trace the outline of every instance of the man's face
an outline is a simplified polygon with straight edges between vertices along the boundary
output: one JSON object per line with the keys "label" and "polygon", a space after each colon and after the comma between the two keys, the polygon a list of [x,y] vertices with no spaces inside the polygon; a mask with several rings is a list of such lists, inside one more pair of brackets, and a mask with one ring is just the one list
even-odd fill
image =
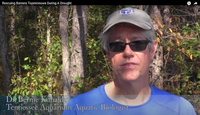
{"label": "man's face", "polygon": [[[147,46],[143,51],[132,51],[129,45],[126,45],[124,51],[120,52],[118,52],[108,51],[107,54],[108,59],[112,66],[115,73],[115,77],[117,77],[117,79],[129,81],[140,79],[144,79],[148,80],[149,69],[149,65],[154,56],[157,47],[157,43],[158,42],[154,41],[152,50],[150,52],[148,45]],[[132,41],[145,40],[146,40],[145,36],[143,35],[142,34],[143,29],[140,28],[131,24],[125,23],[121,24],[118,24],[116,25],[110,30],[109,39],[110,42],[114,42],[118,41],[128,43]]]}

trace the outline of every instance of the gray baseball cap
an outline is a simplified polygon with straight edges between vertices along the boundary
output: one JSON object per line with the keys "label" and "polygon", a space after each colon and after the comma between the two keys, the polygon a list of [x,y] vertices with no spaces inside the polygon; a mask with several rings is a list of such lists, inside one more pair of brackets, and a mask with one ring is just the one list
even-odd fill
{"label": "gray baseball cap", "polygon": [[153,26],[152,21],[150,17],[147,13],[142,10],[132,8],[128,7],[129,8],[124,8],[120,10],[113,12],[107,19],[106,24],[104,28],[102,33],[104,33],[116,24],[124,22],[133,24],[137,26],[146,30],[149,30],[153,28]]}

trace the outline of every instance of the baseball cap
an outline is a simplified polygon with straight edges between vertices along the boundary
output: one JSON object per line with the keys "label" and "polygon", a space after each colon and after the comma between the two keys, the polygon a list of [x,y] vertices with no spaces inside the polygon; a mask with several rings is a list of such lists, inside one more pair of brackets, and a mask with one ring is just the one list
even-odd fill
{"label": "baseball cap", "polygon": [[124,8],[120,10],[113,12],[107,19],[106,24],[104,28],[102,33],[104,33],[116,24],[124,22],[133,24],[137,26],[146,30],[149,30],[153,28],[153,26],[152,21],[150,17],[147,13],[142,10],[136,9],[137,8],[133,8],[127,7],[129,8]]}

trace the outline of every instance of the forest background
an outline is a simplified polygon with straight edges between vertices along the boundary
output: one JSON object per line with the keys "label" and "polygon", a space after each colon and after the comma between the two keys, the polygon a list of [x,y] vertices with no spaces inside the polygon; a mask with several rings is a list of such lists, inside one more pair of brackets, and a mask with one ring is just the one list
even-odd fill
{"label": "forest background", "polygon": [[[62,103],[55,103],[65,105],[68,99],[75,95],[89,91],[112,80],[113,78],[113,71],[109,64],[104,52],[100,47],[100,41],[98,37],[102,30],[106,22],[107,17],[114,11],[126,7],[132,7],[141,9],[149,14],[153,21],[156,38],[159,44],[155,59],[150,67],[150,80],[151,84],[159,88],[174,94],[182,96],[189,100],[195,108],[196,112],[200,114],[200,27],[200,6],[196,5],[192,6],[156,5],[91,5],[87,6],[83,5],[55,6],[17,6],[0,6],[0,12],[1,16],[0,21],[0,54],[1,58],[0,63],[0,95],[25,96],[48,96],[48,98],[53,98],[53,96],[65,96],[66,100]],[[46,112],[33,110],[22,111],[14,110],[15,114],[27,113],[38,114],[51,114],[60,113],[63,111],[50,111]],[[0,109],[0,114],[6,113],[5,103],[0,103],[0,105],[5,107]],[[28,103],[22,103],[26,105]]]}

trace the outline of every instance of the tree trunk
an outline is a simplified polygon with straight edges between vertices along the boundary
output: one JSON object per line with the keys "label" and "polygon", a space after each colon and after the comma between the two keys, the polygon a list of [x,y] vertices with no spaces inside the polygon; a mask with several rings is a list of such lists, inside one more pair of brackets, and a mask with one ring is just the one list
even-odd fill
{"label": "tree trunk", "polygon": [[66,6],[62,5],[61,7],[60,5],[60,12],[59,19],[60,23],[59,21],[60,30],[62,45],[62,65],[63,65],[62,69],[63,85],[63,91],[64,99],[63,103],[65,107],[67,103],[70,98],[71,92],[70,80],[69,71],[69,43],[67,29],[68,31],[68,7],[70,6]]}
{"label": "tree trunk", "polygon": [[[163,48],[162,46],[158,46],[157,51],[156,51],[154,59],[150,66],[150,72],[151,70],[150,79],[150,83],[155,86],[161,89],[163,89],[163,76],[161,76],[161,73],[163,65]],[[153,19],[154,29],[156,32],[159,28],[159,26],[161,26],[163,22],[162,21],[162,17],[160,11],[157,6],[158,5],[151,5],[153,6],[148,6],[148,10],[147,10],[151,18]]]}
{"label": "tree trunk", "polygon": [[[50,54],[51,40],[50,39],[51,35],[51,31],[49,30],[51,30],[50,21],[51,20],[49,9],[50,11],[50,7],[48,7],[47,16],[46,24],[47,28],[46,35],[47,33],[47,59],[48,63],[51,63]],[[50,68],[48,68],[48,74],[47,74],[49,78],[48,85],[49,88],[48,97],[50,101],[52,99],[52,74]],[[50,110],[48,111],[49,115],[52,115],[52,110]],[[52,106],[52,103],[50,102],[50,106]]]}
{"label": "tree trunk", "polygon": [[170,8],[169,10],[170,6],[169,5],[165,5],[164,7],[163,14],[163,19],[165,26],[164,32],[163,33],[167,35],[168,32],[167,32],[170,26]]}
{"label": "tree trunk", "polygon": [[[82,66],[83,72],[83,76],[85,79],[86,73],[86,59],[87,61],[86,56],[87,58],[86,52],[87,54],[86,49],[86,41],[87,37],[88,21],[88,6],[84,5],[80,6],[77,6],[77,12],[79,19],[78,17],[80,28],[80,38],[81,44],[82,54],[82,58],[83,66],[82,64],[83,68]],[[83,83],[83,80],[82,81]]]}
{"label": "tree trunk", "polygon": [[[11,56],[13,61],[15,61],[16,57],[15,51],[16,53],[15,49],[16,50],[15,42],[14,38],[15,34],[15,7],[13,4],[11,7],[11,15],[10,30],[11,34],[10,37],[11,43],[13,47],[12,49]],[[17,70],[15,69],[17,69],[15,65],[15,62],[14,65],[12,68],[13,73],[16,74]]]}
{"label": "tree trunk", "polygon": [[[70,71],[70,75],[72,79],[71,81],[72,83],[72,95],[77,95],[78,93],[76,86],[78,82],[80,84],[78,85],[80,89],[83,89],[82,85],[83,83],[83,79],[85,75],[85,67],[86,49],[86,31],[87,25],[85,24],[87,20],[88,19],[84,19],[84,17],[87,17],[87,7],[79,6],[73,6],[73,19],[72,36],[72,45],[71,50],[72,54],[71,56]],[[82,8],[86,9],[86,11],[82,11],[84,10]],[[79,78],[78,80],[75,78]]]}
{"label": "tree trunk", "polygon": [[3,75],[3,84],[7,92],[11,91],[10,86],[12,74],[11,65],[10,67],[8,52],[8,38],[6,32],[6,27],[5,12],[5,6],[2,6],[1,4],[0,9],[0,15],[1,13],[0,20],[0,44],[1,56],[1,60]]}

